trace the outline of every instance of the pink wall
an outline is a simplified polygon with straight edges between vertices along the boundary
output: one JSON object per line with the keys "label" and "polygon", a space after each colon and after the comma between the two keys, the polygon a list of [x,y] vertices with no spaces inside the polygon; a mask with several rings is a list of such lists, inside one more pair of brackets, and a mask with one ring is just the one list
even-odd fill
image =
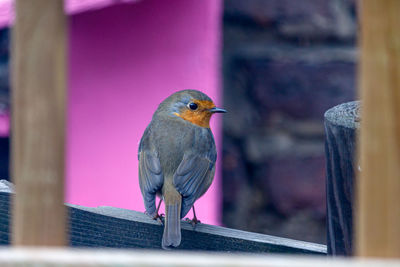
{"label": "pink wall", "polygon": [[[220,48],[219,44],[221,0],[144,0],[131,5],[119,5],[71,16],[70,24],[69,90],[67,148],[67,177],[66,202],[88,206],[104,205],[144,211],[141,194],[138,185],[138,170],[137,149],[140,138],[158,104],[166,97],[175,91],[189,88],[202,90],[220,104],[219,89],[219,64]],[[219,222],[220,199],[219,174],[220,168],[217,168],[216,180],[208,192],[196,205],[198,216],[203,222],[215,224]],[[220,120],[214,118],[211,126],[216,137],[217,146],[221,147]]]}
{"label": "pink wall", "polygon": [[0,137],[7,137],[9,136],[10,126],[10,120],[9,116],[8,111],[2,111],[0,107]]}
{"label": "pink wall", "polygon": [[[90,10],[99,9],[118,3],[133,3],[137,1],[142,1],[140,0],[64,0],[64,7],[67,14],[75,14],[86,11]],[[15,17],[14,10],[15,0],[0,0],[0,28],[6,27],[13,23]]]}

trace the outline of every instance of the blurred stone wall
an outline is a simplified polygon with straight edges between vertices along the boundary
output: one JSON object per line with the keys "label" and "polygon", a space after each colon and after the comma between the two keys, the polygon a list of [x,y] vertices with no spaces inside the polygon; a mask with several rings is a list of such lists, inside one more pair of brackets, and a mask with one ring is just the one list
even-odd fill
{"label": "blurred stone wall", "polygon": [[223,210],[223,224],[229,227],[322,243],[326,243],[325,224],[325,171],[323,115],[326,110],[335,105],[355,99],[355,67],[357,54],[355,47],[357,25],[355,0],[226,0],[224,4],[223,38],[224,105],[229,113],[224,117]]}

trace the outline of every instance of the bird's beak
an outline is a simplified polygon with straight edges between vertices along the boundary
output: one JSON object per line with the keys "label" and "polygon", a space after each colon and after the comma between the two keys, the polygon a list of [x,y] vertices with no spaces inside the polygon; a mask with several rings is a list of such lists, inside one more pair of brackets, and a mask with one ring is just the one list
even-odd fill
{"label": "bird's beak", "polygon": [[216,107],[214,107],[208,110],[212,113],[224,113],[228,112],[224,109]]}

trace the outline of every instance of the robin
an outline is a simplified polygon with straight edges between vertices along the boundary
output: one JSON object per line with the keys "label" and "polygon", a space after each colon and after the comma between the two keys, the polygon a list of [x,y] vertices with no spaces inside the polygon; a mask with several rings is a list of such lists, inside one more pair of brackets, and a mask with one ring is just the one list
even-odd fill
{"label": "robin", "polygon": [[[198,223],[194,209],[194,202],[204,194],[210,186],[213,180],[215,171],[215,165],[217,154],[214,139],[209,124],[211,116],[215,113],[225,113],[226,110],[216,107],[212,100],[205,94],[196,90],[182,90],[171,95],[162,102],[154,113],[151,121],[145,130],[140,142],[138,154],[139,162],[139,182],[145,207],[146,213],[154,219],[160,219],[158,212],[162,199],[165,204],[165,214],[164,231],[162,239],[162,248],[167,249],[179,246],[181,239],[180,219],[184,217],[193,206],[194,217],[192,223]],[[160,196],[160,201],[157,207],[155,202],[156,194]]]}

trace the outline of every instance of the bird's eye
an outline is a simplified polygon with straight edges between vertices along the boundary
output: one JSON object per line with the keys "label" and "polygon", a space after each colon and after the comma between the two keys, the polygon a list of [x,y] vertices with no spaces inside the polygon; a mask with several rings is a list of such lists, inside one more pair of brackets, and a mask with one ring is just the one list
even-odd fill
{"label": "bird's eye", "polygon": [[188,107],[192,110],[196,110],[198,107],[199,106],[195,103],[192,102],[188,104]]}

